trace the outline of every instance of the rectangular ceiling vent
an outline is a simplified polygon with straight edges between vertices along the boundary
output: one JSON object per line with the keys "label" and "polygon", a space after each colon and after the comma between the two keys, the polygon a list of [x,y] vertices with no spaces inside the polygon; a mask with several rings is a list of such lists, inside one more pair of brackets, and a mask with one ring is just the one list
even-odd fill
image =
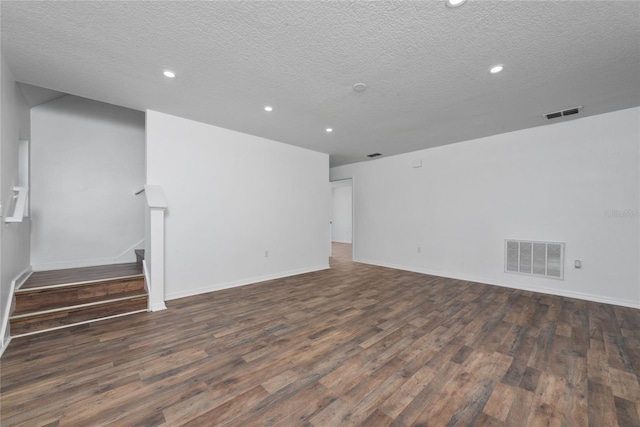
{"label": "rectangular ceiling vent", "polygon": [[543,242],[511,240],[505,240],[505,272],[512,273],[546,277],[556,279],[563,280],[564,266],[564,251],[565,243],[557,242]]}
{"label": "rectangular ceiling vent", "polygon": [[383,155],[380,153],[373,153],[368,155],[366,155],[368,156],[366,157],[373,158]]}
{"label": "rectangular ceiling vent", "polygon": [[550,113],[544,114],[544,117],[549,120],[561,117],[564,117],[577,114],[581,112],[582,110],[582,106],[578,106],[578,107],[571,108],[566,110]]}

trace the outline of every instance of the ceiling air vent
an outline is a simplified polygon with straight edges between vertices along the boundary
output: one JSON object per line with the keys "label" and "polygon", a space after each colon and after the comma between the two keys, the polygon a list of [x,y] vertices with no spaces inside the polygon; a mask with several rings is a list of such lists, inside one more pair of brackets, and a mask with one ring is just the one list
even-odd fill
{"label": "ceiling air vent", "polygon": [[380,153],[373,153],[368,155],[366,155],[368,156],[366,157],[373,158],[383,155]]}
{"label": "ceiling air vent", "polygon": [[578,114],[580,111],[580,107],[576,107],[576,108],[569,109],[562,112],[562,115],[565,116],[576,114]]}
{"label": "ceiling air vent", "polygon": [[582,110],[582,106],[578,106],[578,107],[571,108],[566,110],[550,113],[544,114],[544,117],[549,120],[557,118],[562,117],[573,115],[580,113]]}

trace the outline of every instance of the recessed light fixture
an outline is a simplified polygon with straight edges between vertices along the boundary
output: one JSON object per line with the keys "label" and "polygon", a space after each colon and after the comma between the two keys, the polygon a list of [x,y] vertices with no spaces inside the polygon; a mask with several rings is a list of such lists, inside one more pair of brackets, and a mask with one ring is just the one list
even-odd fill
{"label": "recessed light fixture", "polygon": [[327,128],[325,129],[327,133],[329,133],[333,132],[333,129],[331,128]]}
{"label": "recessed light fixture", "polygon": [[265,106],[264,109],[264,111],[268,112],[272,112],[273,111],[273,107],[271,106]]}
{"label": "recessed light fixture", "polygon": [[494,74],[498,73],[502,71],[504,67],[503,65],[495,65],[490,69],[490,73]]}
{"label": "recessed light fixture", "polygon": [[175,78],[175,76],[176,76],[174,72],[169,70],[165,70],[163,73],[165,77],[171,78]]}
{"label": "recessed light fixture", "polygon": [[458,7],[462,5],[467,1],[465,0],[445,0],[445,5],[450,8],[454,8]]}
{"label": "recessed light fixture", "polygon": [[363,92],[366,88],[367,87],[366,84],[362,83],[357,83],[353,85],[353,90],[357,92]]}

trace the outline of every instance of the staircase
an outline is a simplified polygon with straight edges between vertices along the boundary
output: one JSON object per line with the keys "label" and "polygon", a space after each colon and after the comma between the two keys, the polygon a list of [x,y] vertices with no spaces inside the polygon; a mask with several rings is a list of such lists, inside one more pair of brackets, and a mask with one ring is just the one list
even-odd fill
{"label": "staircase", "polygon": [[124,264],[50,271],[34,272],[29,278],[15,293],[14,300],[15,308],[10,318],[11,335],[15,337],[124,315],[147,311],[148,299],[141,262]]}

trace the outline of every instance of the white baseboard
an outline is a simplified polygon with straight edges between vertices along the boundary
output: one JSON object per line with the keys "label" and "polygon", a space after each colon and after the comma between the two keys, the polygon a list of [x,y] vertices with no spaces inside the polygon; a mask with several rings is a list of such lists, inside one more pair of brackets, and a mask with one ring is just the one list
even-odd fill
{"label": "white baseboard", "polygon": [[161,302],[163,303],[150,305],[148,307],[148,311],[153,312],[164,310],[168,309],[167,308],[164,302]]}
{"label": "white baseboard", "polygon": [[640,309],[640,301],[612,298],[604,296],[544,287],[530,286],[512,282],[500,282],[490,279],[468,275],[438,271],[403,265],[389,263],[385,263],[364,259],[354,259],[355,262],[391,268],[401,270],[430,275],[491,285],[558,296],[573,298],[594,302],[603,303],[632,308]]}
{"label": "white baseboard", "polygon": [[171,300],[210,292],[237,287],[261,282],[288,277],[323,270],[331,268],[328,264],[323,264],[323,265],[306,268],[267,275],[255,277],[229,282],[216,284],[209,286],[186,290],[178,292],[168,293],[166,295],[166,300]]}
{"label": "white baseboard", "polygon": [[11,337],[9,336],[5,341],[4,338],[2,342],[2,346],[0,349],[0,356],[1,358],[3,354],[6,349],[9,345],[11,341]]}
{"label": "white baseboard", "polygon": [[9,322],[10,312],[14,294],[16,289],[19,289],[32,273],[32,267],[28,267],[19,274],[16,277],[11,283],[6,306],[3,312],[2,323],[0,329],[0,358],[11,341]]}
{"label": "white baseboard", "polygon": [[119,254],[112,258],[99,258],[80,260],[33,264],[31,269],[34,271],[42,271],[62,269],[87,267],[125,263],[136,262],[135,249],[144,249],[144,239],[142,239]]}
{"label": "white baseboard", "polygon": [[143,268],[143,272],[145,279],[145,289],[148,295],[148,311],[152,311],[151,312],[164,310],[167,308],[164,301],[152,303],[151,293],[149,287],[150,282],[150,278],[146,258],[142,262]]}
{"label": "white baseboard", "polygon": [[33,270],[31,266],[30,266],[26,268],[12,281],[15,285],[15,287],[14,291],[20,289],[22,285],[26,282],[33,272]]}

